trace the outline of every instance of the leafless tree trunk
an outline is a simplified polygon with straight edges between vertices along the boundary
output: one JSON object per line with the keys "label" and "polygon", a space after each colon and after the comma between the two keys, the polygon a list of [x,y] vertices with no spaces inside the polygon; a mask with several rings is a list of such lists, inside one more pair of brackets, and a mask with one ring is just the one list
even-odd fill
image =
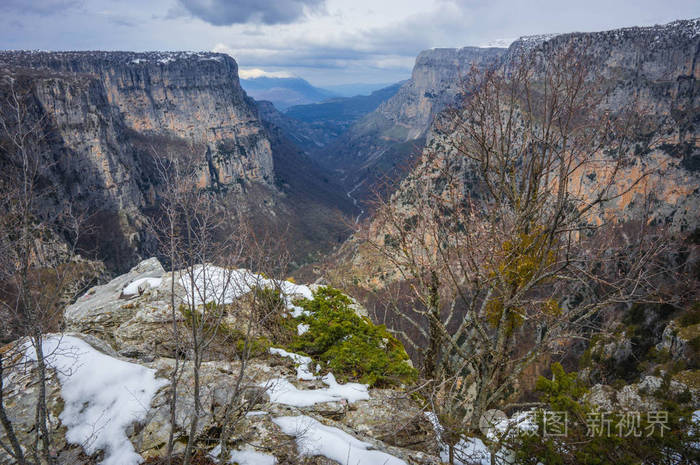
{"label": "leafless tree trunk", "polygon": [[[42,158],[41,152],[46,126],[44,118],[31,113],[31,90],[24,89],[10,76],[5,76],[1,86],[3,100],[0,104],[1,151],[3,168],[2,184],[3,199],[0,223],[3,258],[0,274],[0,307],[9,327],[14,329],[14,337],[25,336],[35,350],[39,392],[35,410],[36,430],[32,444],[24,444],[36,463],[54,463],[55,459],[51,446],[51,426],[47,409],[46,388],[48,366],[43,348],[43,337],[46,332],[60,327],[63,306],[69,295],[69,287],[78,277],[79,267],[73,262],[81,221],[69,208],[50,215],[41,205],[52,193],[51,187],[47,187],[48,172],[51,164]],[[17,447],[18,441],[9,421],[1,421],[11,443],[14,457],[20,463],[25,463],[27,457]],[[59,250],[58,257],[45,257],[49,249]],[[0,416],[7,420],[4,406],[0,401]],[[59,230],[62,238],[56,239]]]}
{"label": "leafless tree trunk", "polygon": [[[269,281],[252,272],[244,272],[236,268],[246,267],[265,272],[268,277],[280,276],[287,266],[287,255],[273,250],[267,242],[255,237],[241,216],[241,209],[220,193],[203,189],[200,184],[201,168],[194,149],[190,153],[162,158],[154,150],[157,169],[161,184],[160,188],[162,216],[153,222],[152,228],[170,262],[171,273],[171,313],[175,364],[170,376],[171,391],[170,412],[171,431],[169,435],[166,460],[172,463],[178,405],[181,396],[179,384],[183,376],[191,376],[192,383],[193,415],[189,422],[183,464],[190,464],[196,451],[200,418],[203,413],[201,375],[202,363],[211,356],[210,349],[225,346],[235,347],[242,342],[242,347],[235,355],[239,366],[232,391],[225,394],[228,400],[218,421],[221,427],[220,444],[222,458],[227,456],[229,439],[236,425],[259,399],[249,398],[256,390],[249,390],[246,381],[254,343],[267,316],[256,310],[265,304],[256,300],[256,293],[249,290],[269,285]],[[232,317],[243,334],[242,341],[228,334]],[[237,299],[231,297],[247,295],[251,298]]]}

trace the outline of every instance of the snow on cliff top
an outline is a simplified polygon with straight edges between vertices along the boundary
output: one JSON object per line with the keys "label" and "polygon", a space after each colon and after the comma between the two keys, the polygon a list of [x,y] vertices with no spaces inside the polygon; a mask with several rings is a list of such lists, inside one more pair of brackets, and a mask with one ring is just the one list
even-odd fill
{"label": "snow on cliff top", "polygon": [[655,34],[657,39],[666,34],[679,34],[685,37],[692,37],[700,35],[700,18],[684,20],[678,20],[665,24],[649,26],[636,26],[584,33],[578,32],[541,34],[522,36],[516,41],[512,42],[530,45],[536,45],[547,41],[559,36],[563,36],[583,34],[602,35],[612,36],[617,39],[627,36],[631,36],[637,34]]}
{"label": "snow on cliff top", "polygon": [[158,64],[166,64],[181,60],[212,61],[223,62],[227,60],[234,60],[228,55],[216,52],[194,51],[149,51],[143,52],[121,51],[55,51],[33,50],[7,50],[0,52],[0,61],[21,64],[29,60],[54,59],[68,59],[72,60],[85,59],[116,63],[141,65]]}

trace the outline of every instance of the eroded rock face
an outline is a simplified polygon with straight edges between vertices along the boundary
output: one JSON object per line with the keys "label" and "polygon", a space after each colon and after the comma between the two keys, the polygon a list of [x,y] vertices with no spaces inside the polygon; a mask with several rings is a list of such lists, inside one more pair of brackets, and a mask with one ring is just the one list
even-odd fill
{"label": "eroded rock face", "polygon": [[346,181],[348,190],[357,186],[353,193],[354,198],[363,200],[374,194],[375,183],[385,180],[384,176],[394,177],[398,174],[403,175],[409,161],[423,146],[426,134],[436,115],[445,108],[456,103],[461,80],[467,76],[472,67],[484,68],[498,64],[505,53],[506,48],[489,48],[466,47],[458,49],[448,48],[427,50],[420,53],[416,59],[411,79],[401,86],[397,93],[373,111],[359,120],[325,152],[330,158],[327,162],[343,168],[348,174]]}
{"label": "eroded rock face", "polygon": [[[592,223],[613,220],[621,222],[645,220],[651,224],[665,225],[676,231],[689,232],[700,226],[700,172],[696,166],[700,151],[700,127],[695,121],[700,105],[700,94],[697,90],[700,65],[697,55],[700,48],[700,19],[647,28],[631,28],[595,33],[580,33],[522,39],[511,45],[502,65],[506,66],[523,48],[537,51],[544,60],[571,46],[589,53],[591,57],[590,73],[602,79],[609,92],[604,107],[618,109],[629,106],[641,112],[657,130],[649,136],[657,142],[642,150],[642,142],[630,153],[630,162],[615,173],[610,194],[620,194],[589,218]],[[421,214],[413,211],[414,192],[426,192],[437,195],[444,191],[448,178],[460,180],[464,192],[477,196],[478,175],[468,161],[456,149],[460,136],[451,115],[446,115],[428,131],[426,146],[416,165],[405,177],[391,197],[391,203],[409,214]],[[374,267],[378,260],[368,251],[358,249],[357,253],[350,253],[348,266],[363,277],[371,270],[368,280],[374,285],[380,284],[377,275],[384,272],[385,266]],[[591,169],[577,178],[575,191],[593,197],[611,174],[601,170]],[[368,227],[373,238],[380,244],[386,232],[377,221]],[[390,275],[383,281],[391,281],[400,277]],[[432,82],[431,73],[426,73],[425,81]],[[356,247],[351,238],[346,248]],[[446,157],[431,157],[435,152]],[[380,108],[388,108],[388,102]]]}
{"label": "eroded rock face", "polygon": [[[222,187],[234,195],[245,185],[259,185],[276,196],[272,149],[254,103],[239,86],[236,62],[228,55],[209,53],[52,52],[4,52],[0,53],[0,95],[4,103],[12,91],[26,97],[26,128],[35,124],[41,129],[31,143],[41,160],[42,176],[56,188],[42,200],[41,207],[51,214],[60,211],[82,214],[89,218],[85,228],[93,231],[81,236],[86,250],[96,251],[96,257],[105,261],[109,270],[123,272],[135,263],[139,254],[152,254],[153,243],[147,225],[147,212],[157,210],[162,186],[158,171],[165,158],[192,157],[198,168],[199,183],[202,188]],[[12,169],[11,162],[1,169]]]}
{"label": "eroded rock face", "polygon": [[664,351],[668,351],[669,355],[675,360],[685,360],[691,358],[695,349],[690,345],[690,341],[700,335],[700,323],[683,328],[675,321],[671,321],[666,327],[662,334],[661,341],[656,346],[657,350]]}
{"label": "eroded rock face", "polygon": [[[208,174],[218,176],[217,181],[227,184],[235,181],[236,177],[266,182],[272,179],[273,167],[270,146],[258,117],[254,102],[246,96],[239,83],[236,63],[229,55],[213,53],[163,52],[137,53],[133,52],[1,52],[0,63],[14,67],[22,67],[93,79],[93,85],[102,85],[104,96],[109,104],[116,107],[129,128],[142,133],[168,134],[205,144],[216,171]],[[40,100],[45,108],[51,108],[55,101],[71,100],[81,94],[56,91],[40,93]],[[228,148],[225,159],[213,160],[211,153],[217,152],[217,142],[225,142]],[[58,121],[82,116],[79,111],[54,115]]]}
{"label": "eroded rock face", "polygon": [[387,137],[403,142],[416,139],[425,134],[437,113],[446,107],[455,103],[460,90],[460,82],[467,77],[472,67],[483,69],[498,64],[507,49],[499,48],[464,47],[459,49],[441,48],[422,51],[416,59],[410,80],[402,86],[397,94],[379,107],[375,112],[394,126],[385,130]]}
{"label": "eroded rock face", "polygon": [[[201,412],[196,432],[199,446],[208,450],[216,446],[222,425],[236,394],[240,395],[249,414],[238,412],[230,446],[234,449],[248,448],[275,456],[279,463],[331,464],[335,462],[320,456],[301,458],[294,442],[271,420],[284,416],[307,416],[327,426],[335,428],[371,445],[373,449],[390,454],[410,464],[439,465],[437,439],[434,430],[418,404],[403,390],[369,389],[369,399],[348,402],[345,398],[298,407],[271,401],[267,389],[282,378],[308,394],[328,386],[321,379],[299,380],[296,366],[288,358],[266,353],[249,360],[241,379],[241,362],[221,348],[203,362],[200,370]],[[71,336],[78,337],[103,354],[152,369],[158,386],[142,422],[127,427],[125,433],[137,452],[145,458],[162,456],[166,451],[170,427],[169,403],[173,392],[168,382],[175,366],[171,336],[172,315],[169,311],[170,273],[166,273],[155,258],[142,262],[127,273],[91,290],[66,309],[65,320]],[[34,426],[34,407],[38,389],[34,364],[22,364],[21,341],[1,351],[14,350],[10,369],[5,372],[5,402],[12,420],[17,426],[20,441],[28,441]],[[60,417],[63,406],[60,380],[51,368],[47,383],[53,446],[61,464],[94,464],[99,456],[87,457],[79,446],[68,444]],[[175,453],[182,452],[194,411],[194,381],[192,360],[186,359],[179,362],[181,376],[177,387],[178,407],[175,419]],[[12,461],[0,450],[0,464],[8,464]],[[288,286],[294,293],[304,286]],[[184,289],[176,282],[176,294]]]}

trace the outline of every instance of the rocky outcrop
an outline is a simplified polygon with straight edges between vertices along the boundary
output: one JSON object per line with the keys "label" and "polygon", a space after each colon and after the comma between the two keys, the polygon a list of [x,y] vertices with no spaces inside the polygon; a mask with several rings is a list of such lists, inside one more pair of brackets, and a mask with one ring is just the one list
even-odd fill
{"label": "rocky outcrop", "polygon": [[[300,377],[298,368],[288,358],[265,352],[248,359],[244,377],[240,382],[241,361],[230,355],[230,347],[213,347],[201,367],[201,413],[197,429],[198,447],[213,453],[226,415],[239,414],[226,410],[235,392],[242,392],[245,409],[238,419],[229,446],[235,451],[254,451],[276,457],[278,463],[334,464],[314,450],[301,459],[302,449],[277,425],[275,419],[292,417],[317,422],[335,436],[349,435],[355,448],[360,440],[376,454],[388,454],[411,465],[438,465],[438,443],[434,429],[417,402],[402,389],[369,389],[367,395],[355,395],[368,388],[363,385],[341,385],[324,377]],[[148,259],[107,284],[92,288],[65,310],[67,331],[61,339],[83,350],[55,350],[56,357],[66,356],[76,371],[49,370],[47,394],[53,447],[60,463],[87,464],[102,460],[101,447],[75,443],[75,437],[69,434],[71,418],[66,417],[67,380],[77,376],[91,376],[79,372],[85,356],[96,357],[118,368],[126,363],[131,371],[145,369],[153,378],[154,393],[136,422],[126,426],[122,431],[136,452],[144,458],[163,456],[170,431],[169,402],[172,392],[167,380],[173,370],[176,346],[172,342],[173,316],[169,309],[171,277],[156,259]],[[21,444],[27,444],[34,428],[34,403],[39,390],[34,364],[23,357],[28,348],[21,340],[0,349],[4,357],[4,402]],[[178,407],[175,427],[176,453],[182,452],[194,411],[192,361],[187,357],[180,364],[181,375],[178,387]],[[284,399],[275,385],[281,384],[312,400],[316,394],[333,385],[341,390],[328,399],[298,403]],[[110,391],[107,386],[99,396],[91,396],[89,383],[85,383],[83,409],[88,410],[126,388]],[[288,283],[281,287],[288,298],[312,295],[308,288]],[[243,270],[230,270],[234,282],[241,276],[247,283],[252,277],[266,283],[265,278]],[[174,286],[180,301],[186,291],[178,278]],[[211,267],[208,280],[216,284],[216,267]],[[0,464],[12,463],[4,452],[0,451]],[[237,290],[235,299],[244,306],[245,295]],[[98,431],[92,438],[102,445],[103,438]],[[105,456],[114,457],[119,451],[105,451]],[[82,341],[90,346],[77,346],[75,341]],[[177,311],[176,324],[183,324]],[[345,455],[349,446],[341,443]],[[50,365],[61,366],[50,358]]]}

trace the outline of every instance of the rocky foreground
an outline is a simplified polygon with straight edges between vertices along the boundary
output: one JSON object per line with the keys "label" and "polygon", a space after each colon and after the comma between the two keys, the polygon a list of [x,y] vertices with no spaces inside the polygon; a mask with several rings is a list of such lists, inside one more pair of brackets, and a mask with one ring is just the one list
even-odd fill
{"label": "rocky foreground", "polygon": [[[48,395],[53,439],[60,463],[81,464],[96,463],[115,464],[138,463],[145,459],[164,455],[169,432],[169,401],[171,390],[168,380],[173,367],[172,315],[169,310],[171,274],[165,272],[157,259],[149,259],[105,285],[94,287],[65,310],[66,332],[61,335],[49,335],[44,346],[53,369],[48,382]],[[310,359],[273,348],[249,361],[244,382],[252,396],[265,393],[236,427],[231,456],[238,463],[299,463],[301,456],[308,456],[307,463],[344,463],[349,453],[356,463],[420,464],[439,463],[439,448],[434,429],[418,404],[409,398],[403,389],[370,389],[359,383],[338,383],[332,374],[316,374],[318,367],[309,366]],[[203,416],[199,420],[198,433],[204,437],[220,428],[226,402],[234,388],[240,368],[240,361],[224,356],[225,348],[213,346],[201,370]],[[34,429],[34,409],[38,386],[34,375],[33,352],[20,342],[2,349],[15,352],[16,367],[5,379],[5,400],[22,442]],[[183,450],[185,434],[193,413],[191,362],[187,360],[179,391],[176,452]],[[286,283],[282,287],[289,298],[310,296],[313,288]],[[176,293],[181,296],[187,291],[180,281],[176,281]],[[213,456],[218,452],[216,441],[206,446]],[[0,450],[0,463],[12,463]],[[231,298],[239,297],[240,292],[231,288]]]}
{"label": "rocky foreground", "polygon": [[[175,363],[170,290],[173,284],[177,298],[192,294],[192,283],[165,271],[154,257],[104,285],[92,288],[65,310],[66,333],[48,335],[43,347],[51,367],[48,383],[48,398],[52,438],[59,464],[134,464],[164,456],[170,430],[169,400],[172,394],[169,377]],[[272,339],[271,346],[248,361],[243,381],[247,403],[229,443],[231,464],[311,464],[350,463],[362,465],[438,464],[446,460],[446,447],[441,441],[437,419],[414,399],[403,386],[379,389],[355,382],[338,382],[331,372],[308,357],[286,351]],[[229,349],[215,344],[207,351],[201,370],[203,411],[197,428],[198,444],[215,461],[222,447],[217,440],[241,370],[241,362]],[[1,349],[15,365],[5,373],[5,403],[21,442],[28,440],[34,428],[34,409],[38,391],[34,351],[25,341],[18,341]],[[256,286],[271,286],[282,291],[285,318],[298,316],[306,311],[297,305],[300,299],[313,299],[320,286],[276,282],[245,270],[230,270],[233,282],[217,296],[226,304],[243,301]],[[654,410],[662,408],[654,394],[662,388],[662,378],[647,375],[638,383],[615,389],[598,383],[589,391],[588,401],[604,410]],[[184,352],[185,366],[178,390],[179,399],[176,420],[176,452],[183,451],[194,410],[192,363]],[[493,436],[462,439],[456,446],[472,460],[455,463],[489,463],[488,443]],[[619,358],[626,354],[625,338],[598,345],[596,357]],[[684,350],[687,341],[671,329],[664,333],[662,346],[674,353]],[[693,403],[698,404],[700,389],[691,382],[673,379],[670,390],[690,392]],[[209,284],[221,285],[221,268],[209,266]],[[366,319],[365,309],[353,302],[354,313]],[[0,450],[0,464],[13,462]],[[176,324],[185,321],[182,312],[175,312]],[[309,330],[306,324],[295,327],[299,334]],[[525,419],[524,411],[511,417]]]}

